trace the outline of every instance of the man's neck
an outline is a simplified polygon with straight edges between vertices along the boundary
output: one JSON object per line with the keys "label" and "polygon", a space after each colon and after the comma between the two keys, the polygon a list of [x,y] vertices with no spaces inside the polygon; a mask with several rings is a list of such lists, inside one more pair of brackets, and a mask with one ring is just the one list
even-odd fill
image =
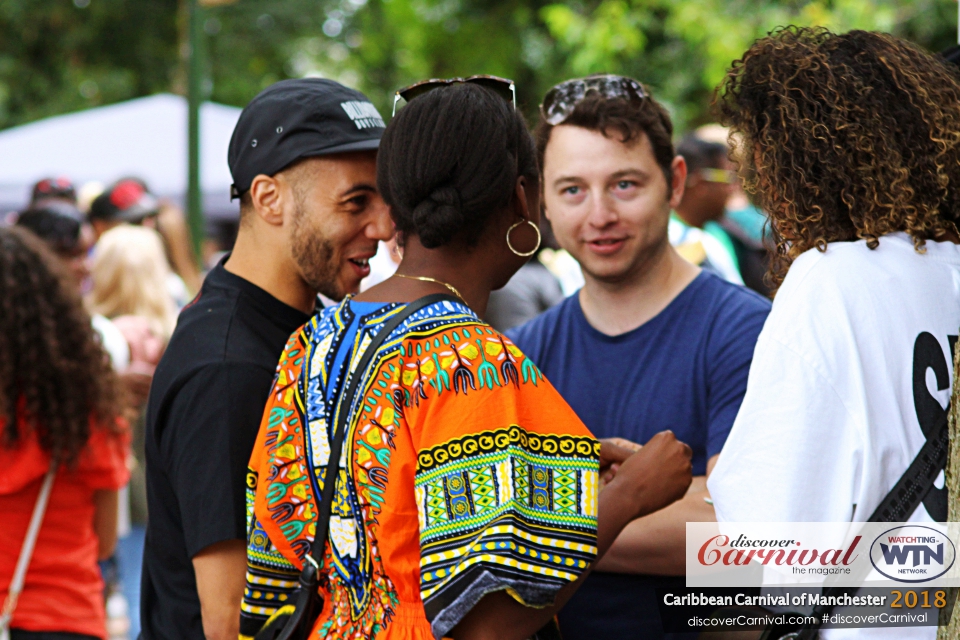
{"label": "man's neck", "polygon": [[585,284],[579,295],[579,302],[589,324],[602,333],[611,336],[621,335],[637,328],[653,318],[666,308],[674,298],[701,273],[699,268],[680,257],[670,244],[666,244],[634,277],[615,283],[601,281],[585,273]]}
{"label": "man's neck", "polygon": [[313,313],[316,302],[316,293],[304,282],[295,265],[285,252],[276,247],[267,246],[241,229],[231,255],[223,266],[229,272],[254,284],[282,302],[305,313]]}

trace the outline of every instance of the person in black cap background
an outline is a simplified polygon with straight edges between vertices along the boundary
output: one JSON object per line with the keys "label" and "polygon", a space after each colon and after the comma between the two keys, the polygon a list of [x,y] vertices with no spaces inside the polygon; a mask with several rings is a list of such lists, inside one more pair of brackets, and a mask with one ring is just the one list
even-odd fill
{"label": "person in black cap background", "polygon": [[40,238],[45,241],[67,268],[80,290],[90,271],[87,261],[90,239],[83,234],[83,215],[74,205],[60,199],[40,199],[18,215],[17,224],[28,229]]}
{"label": "person in black cap background", "polygon": [[240,200],[241,222],[233,252],[208,274],[199,295],[181,314],[166,353],[157,368],[147,410],[146,445],[149,520],[147,526],[141,594],[141,622],[143,639],[237,638],[246,567],[246,469],[280,354],[289,336],[307,321],[316,304],[318,292],[335,300],[357,290],[380,241],[394,235],[389,212],[376,188],[376,152],[385,125],[373,105],[360,93],[327,79],[284,80],[264,90],[243,110],[231,140],[228,159],[234,182],[232,194]]}
{"label": "person in black cap background", "polygon": [[154,226],[155,217],[159,212],[159,203],[140,181],[128,178],[115,183],[92,201],[88,215],[97,239],[108,230],[121,224],[144,224]]}
{"label": "person in black cap background", "polygon": [[35,183],[31,191],[30,205],[32,208],[36,204],[51,200],[62,201],[75,206],[77,205],[77,195],[76,190],[72,182],[67,177],[55,177],[41,179]]}

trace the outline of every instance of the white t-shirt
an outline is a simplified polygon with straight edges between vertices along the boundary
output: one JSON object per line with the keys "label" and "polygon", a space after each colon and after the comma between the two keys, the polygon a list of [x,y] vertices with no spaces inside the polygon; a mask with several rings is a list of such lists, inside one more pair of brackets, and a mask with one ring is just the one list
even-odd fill
{"label": "white t-shirt", "polygon": [[[720,522],[788,522],[865,521],[911,463],[926,440],[917,415],[924,415],[928,425],[948,404],[953,367],[951,351],[960,328],[960,245],[927,241],[925,254],[918,254],[909,235],[898,233],[882,237],[876,250],[869,250],[864,241],[831,243],[825,253],[810,249],[795,260],[779,291],[757,343],[743,403],[708,484]],[[909,629],[825,630],[823,638],[935,638],[935,626]],[[910,520],[928,523],[932,520],[922,504]],[[935,486],[943,487],[942,473]]]}
{"label": "white t-shirt", "polygon": [[112,366],[115,371],[121,372],[129,366],[130,356],[130,350],[126,339],[120,330],[107,318],[98,314],[91,316],[91,323],[95,331],[99,334],[102,345],[110,357]]}
{"label": "white t-shirt", "polygon": [[370,272],[361,282],[360,290],[364,291],[390,278],[396,271],[399,263],[395,262],[391,254],[391,249],[387,243],[380,241],[378,245],[377,253],[369,260]]}

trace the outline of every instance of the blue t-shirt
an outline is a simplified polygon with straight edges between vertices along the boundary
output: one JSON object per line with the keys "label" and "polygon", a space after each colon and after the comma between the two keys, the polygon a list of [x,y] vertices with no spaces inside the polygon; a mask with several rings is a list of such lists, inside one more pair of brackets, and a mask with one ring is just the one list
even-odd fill
{"label": "blue t-shirt", "polygon": [[[662,312],[636,329],[613,337],[595,330],[583,316],[578,294],[507,334],[537,365],[598,439],[619,436],[643,444],[659,431],[670,429],[693,449],[693,475],[705,475],[707,459],[719,453],[731,428],[744,395],[755,343],[771,306],[769,300],[703,270]],[[584,638],[662,638],[654,586],[684,585],[684,579],[600,573],[594,572],[560,613],[561,629],[565,640]]]}

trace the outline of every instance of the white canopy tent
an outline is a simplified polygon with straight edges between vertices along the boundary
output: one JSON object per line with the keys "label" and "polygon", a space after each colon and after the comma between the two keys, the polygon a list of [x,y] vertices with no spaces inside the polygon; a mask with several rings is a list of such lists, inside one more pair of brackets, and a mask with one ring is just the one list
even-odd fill
{"label": "white canopy tent", "polygon": [[[0,212],[23,209],[29,199],[30,189],[37,180],[47,177],[66,176],[79,187],[90,180],[108,184],[122,177],[133,176],[145,180],[153,194],[183,203],[186,191],[187,175],[187,102],[184,97],[168,94],[160,94],[84,111],[49,118],[0,132]],[[227,162],[228,144],[242,109],[206,102],[200,110],[201,143],[200,170],[205,214],[209,219],[238,217],[238,204],[229,200],[229,189],[232,182]]]}

